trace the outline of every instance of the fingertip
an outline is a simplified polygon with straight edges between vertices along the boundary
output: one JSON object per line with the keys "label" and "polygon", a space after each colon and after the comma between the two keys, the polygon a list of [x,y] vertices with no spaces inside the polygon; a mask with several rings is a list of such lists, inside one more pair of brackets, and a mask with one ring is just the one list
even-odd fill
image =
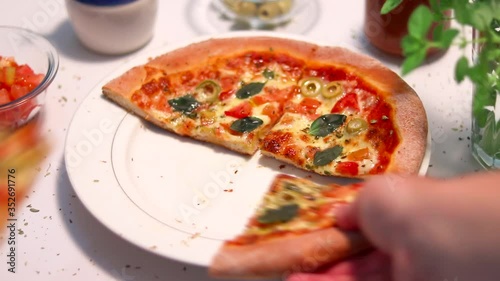
{"label": "fingertip", "polygon": [[365,189],[376,188],[385,188],[389,190],[393,190],[397,188],[402,184],[408,180],[408,176],[399,174],[386,174],[384,175],[380,175],[372,176],[366,179],[365,184]]}
{"label": "fingertip", "polygon": [[313,280],[313,277],[311,273],[294,273],[290,275],[286,278],[286,281],[309,281]]}
{"label": "fingertip", "polygon": [[334,213],[338,227],[348,230],[356,230],[358,229],[358,225],[354,208],[355,208],[353,204],[344,204],[337,206],[334,211]]}
{"label": "fingertip", "polygon": [[292,274],[288,276],[287,276],[285,280],[288,281],[300,281],[301,279],[299,275],[301,274],[299,273],[295,273],[293,274]]}
{"label": "fingertip", "polygon": [[334,209],[334,213],[336,220],[337,226],[343,229],[350,230],[359,230],[359,225],[358,220],[359,218],[357,213],[359,208],[359,198],[364,189],[369,188],[376,188],[380,186],[385,186],[387,181],[386,177],[380,176],[373,176],[366,180],[363,184],[363,188],[359,192],[357,198],[353,202],[339,205]]}
{"label": "fingertip", "polygon": [[390,207],[394,201],[399,201],[409,191],[408,187],[416,185],[415,184],[416,177],[407,175],[397,174],[388,174],[384,175],[379,175],[368,178],[363,189],[360,193],[357,201],[362,201],[357,203],[363,205],[382,204],[387,207]]}
{"label": "fingertip", "polygon": [[336,220],[337,226],[343,229],[350,230],[358,230],[360,226],[358,221],[359,217],[358,213],[360,205],[359,201],[359,197],[362,197],[363,190],[377,188],[387,186],[387,182],[391,182],[390,178],[383,176],[372,176],[365,181],[362,188],[359,192],[357,198],[353,202],[339,205],[334,209],[334,213]]}
{"label": "fingertip", "polygon": [[403,238],[395,234],[398,233],[403,233],[410,222],[409,220],[413,215],[416,188],[424,184],[418,177],[409,175],[393,174],[387,174],[370,177],[366,180],[364,188],[360,192],[358,196],[356,213],[358,220],[359,227],[367,237],[377,248],[386,252],[391,252],[396,244]]}
{"label": "fingertip", "polygon": [[334,281],[332,280],[339,281],[354,281],[353,276],[348,276],[332,274],[310,273],[295,273],[286,278],[286,281]]}

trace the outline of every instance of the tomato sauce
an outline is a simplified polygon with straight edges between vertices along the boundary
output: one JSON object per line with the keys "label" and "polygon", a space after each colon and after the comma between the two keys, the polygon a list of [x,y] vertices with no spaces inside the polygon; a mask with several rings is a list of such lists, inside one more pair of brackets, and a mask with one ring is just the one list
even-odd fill
{"label": "tomato sauce", "polygon": [[251,116],[252,112],[252,106],[249,101],[245,101],[241,103],[233,108],[229,110],[225,111],[225,115],[228,116],[230,116],[239,119]]}
{"label": "tomato sauce", "polygon": [[366,140],[370,142],[379,152],[379,163],[369,172],[372,174],[377,174],[383,172],[386,168],[390,161],[391,157],[400,141],[397,131],[392,120],[394,120],[393,111],[391,106],[385,102],[380,102],[377,107],[372,110],[368,116],[368,120],[372,123],[371,127],[366,135]]}
{"label": "tomato sauce", "polygon": [[149,82],[144,84],[141,88],[142,91],[145,95],[150,96],[156,94],[159,89],[159,84],[156,80]]}
{"label": "tomato sauce", "polygon": [[270,123],[273,124],[278,120],[282,113],[282,111],[279,105],[269,104],[265,106],[262,112],[262,113],[270,118]]}
{"label": "tomato sauce", "polygon": [[143,109],[149,109],[151,105],[151,101],[149,97],[141,93],[143,92],[140,91],[138,91],[131,96],[131,101],[139,107]]}
{"label": "tomato sauce", "polygon": [[286,146],[286,144],[293,140],[293,136],[290,132],[285,133],[279,132],[273,132],[275,133],[271,133],[270,138],[266,141],[263,142],[263,148],[267,151],[274,153],[280,153],[282,149]]}
{"label": "tomato sauce", "polygon": [[237,92],[233,89],[234,90],[222,91],[219,95],[219,100],[223,101],[228,99]]}
{"label": "tomato sauce", "polygon": [[357,95],[354,93],[348,93],[341,99],[335,104],[331,111],[331,113],[337,113],[341,112],[345,109],[352,109],[356,111],[360,111],[359,105],[357,99]]}
{"label": "tomato sauce", "polygon": [[329,67],[321,67],[309,68],[309,67],[304,70],[305,77],[317,77],[322,79],[326,81],[330,81],[349,80],[350,78],[346,72],[345,70],[339,68]]}
{"label": "tomato sauce", "polygon": [[346,175],[357,176],[359,173],[359,165],[357,162],[353,162],[350,161],[346,162],[339,162],[336,167],[336,172],[341,173],[339,174]]}

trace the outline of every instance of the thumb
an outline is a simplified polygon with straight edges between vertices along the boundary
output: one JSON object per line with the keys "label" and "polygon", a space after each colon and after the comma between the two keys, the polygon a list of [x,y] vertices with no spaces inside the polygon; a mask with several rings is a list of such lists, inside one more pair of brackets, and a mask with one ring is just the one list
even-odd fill
{"label": "thumb", "polygon": [[401,234],[408,225],[409,218],[411,217],[411,211],[415,189],[424,184],[425,179],[412,176],[392,175],[384,175],[382,176],[375,176],[367,179],[363,188],[359,193],[357,199],[350,205],[343,206],[338,209],[336,214],[339,227],[349,229],[359,229],[376,248],[386,253],[390,253],[395,247],[396,243],[401,240]]}

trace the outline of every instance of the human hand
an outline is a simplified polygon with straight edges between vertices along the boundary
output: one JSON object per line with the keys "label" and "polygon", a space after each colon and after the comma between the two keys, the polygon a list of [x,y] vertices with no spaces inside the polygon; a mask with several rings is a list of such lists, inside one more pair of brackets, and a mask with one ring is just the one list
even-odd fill
{"label": "human hand", "polygon": [[360,281],[386,281],[391,280],[391,261],[388,256],[378,251],[373,251],[373,252],[344,261],[335,264],[314,273],[294,273],[287,278],[287,281]]}
{"label": "human hand", "polygon": [[322,280],[343,281],[365,280],[376,281],[407,281],[434,280],[438,281],[481,280],[498,280],[500,273],[498,265],[500,261],[500,172],[492,172],[445,180],[439,180],[427,178],[391,176],[380,176],[367,180],[365,187],[359,194],[357,200],[351,205],[338,210],[338,227],[349,229],[360,229],[378,250],[367,255],[336,264],[325,270],[311,274],[297,273],[290,276],[287,281],[318,281]]}

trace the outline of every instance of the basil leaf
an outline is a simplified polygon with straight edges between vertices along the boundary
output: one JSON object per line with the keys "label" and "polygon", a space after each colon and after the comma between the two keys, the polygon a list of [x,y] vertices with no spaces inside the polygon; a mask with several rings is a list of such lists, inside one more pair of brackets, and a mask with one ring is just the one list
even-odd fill
{"label": "basil leaf", "polygon": [[250,132],[254,130],[263,124],[263,120],[259,118],[255,117],[247,117],[245,118],[239,119],[233,122],[230,126],[231,130],[243,133],[246,132]]}
{"label": "basil leaf", "polygon": [[491,30],[498,36],[500,36],[500,19],[496,19],[496,18],[491,21]]}
{"label": "basil leaf", "polygon": [[382,7],[380,13],[382,14],[386,14],[392,11],[393,10],[403,2],[403,0],[387,0]]}
{"label": "basil leaf", "polygon": [[422,6],[418,6],[415,10],[411,15],[408,22],[408,34],[417,38],[425,39],[428,32],[431,27],[433,20],[433,15],[430,9],[423,5]]}
{"label": "basil leaf", "polygon": [[[476,5],[469,5],[470,9],[469,10],[468,19],[472,27],[473,27],[479,30],[486,30],[491,27],[491,23],[495,17],[499,17],[495,13],[495,8],[492,9],[492,4],[487,4],[484,2],[496,2],[496,0],[492,1],[477,1]],[[498,3],[495,3],[494,6],[498,6]]]}
{"label": "basil leaf", "polygon": [[406,36],[401,40],[401,45],[403,49],[403,53],[405,57],[406,57],[416,52],[425,47],[427,43],[422,39],[417,38],[410,36]]}
{"label": "basil leaf", "polygon": [[325,150],[316,152],[314,156],[313,164],[316,166],[323,166],[327,165],[340,156],[343,150],[343,146],[337,145],[336,146],[329,148]]}
{"label": "basil leaf", "polygon": [[[459,31],[455,29],[447,29],[449,30],[444,30],[442,34],[440,39],[435,39],[437,45],[436,46],[443,49],[449,48],[452,44],[455,38],[459,33]],[[441,27],[438,28],[441,29]]]}
{"label": "basil leaf", "polygon": [[271,80],[275,78],[275,73],[271,70],[266,68],[263,72],[263,75],[266,79]]}
{"label": "basil leaf", "polygon": [[298,215],[299,207],[297,204],[290,204],[282,206],[278,209],[267,209],[265,213],[259,217],[257,219],[259,223],[264,224],[280,223],[286,222],[291,220]]}
{"label": "basil leaf", "polygon": [[262,91],[263,87],[264,87],[265,83],[259,82],[253,82],[245,85],[239,89],[236,93],[236,97],[240,99],[245,99],[255,95]]}
{"label": "basil leaf", "polygon": [[182,96],[178,98],[168,100],[169,105],[176,111],[182,112],[184,114],[190,117],[194,117],[194,110],[199,107],[200,104],[192,95],[188,94],[189,95]]}
{"label": "basil leaf", "polygon": [[455,80],[459,82],[463,81],[465,78],[468,72],[469,68],[469,64],[468,59],[464,56],[462,56],[457,62],[455,66]]}
{"label": "basil leaf", "polygon": [[486,125],[488,113],[492,112],[484,107],[489,106],[494,106],[496,101],[497,95],[496,91],[494,89],[482,84],[476,84],[475,94],[473,96],[473,115],[476,119],[476,121],[479,127],[482,128]]}
{"label": "basil leaf", "polygon": [[312,123],[309,132],[310,135],[322,137],[326,136],[342,125],[346,121],[346,116],[342,114],[327,114],[319,117]]}
{"label": "basil leaf", "polygon": [[401,71],[403,75],[405,75],[416,69],[418,67],[423,63],[427,54],[427,51],[430,45],[426,45],[428,46],[425,46],[419,50],[413,53],[408,55],[403,62]]}
{"label": "basil leaf", "polygon": [[285,189],[293,191],[299,193],[303,193],[301,188],[296,185],[292,183],[286,183],[284,187]]}

